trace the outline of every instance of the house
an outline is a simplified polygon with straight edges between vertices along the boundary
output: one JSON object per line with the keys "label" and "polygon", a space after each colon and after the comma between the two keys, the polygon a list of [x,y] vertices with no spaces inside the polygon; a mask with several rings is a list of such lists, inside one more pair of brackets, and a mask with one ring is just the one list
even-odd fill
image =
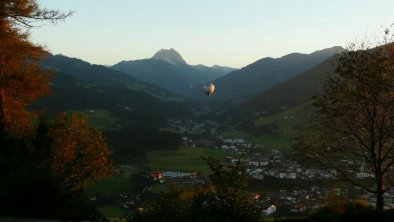
{"label": "house", "polygon": [[235,144],[236,143],[240,143],[239,144],[245,143],[245,140],[242,138],[237,138],[239,139],[234,139]]}
{"label": "house", "polygon": [[311,178],[326,178],[324,179],[333,178],[337,173],[338,172],[334,169],[322,169],[310,168],[312,169],[307,169],[305,172],[308,177]]}
{"label": "house", "polygon": [[260,166],[268,166],[270,162],[271,161],[267,159],[263,159],[261,160],[260,161]]}
{"label": "house", "polygon": [[365,170],[365,163],[361,163],[363,164],[360,167],[360,172],[356,173],[357,178],[373,178],[374,176],[374,175],[370,170],[368,173],[368,170]]}
{"label": "house", "polygon": [[164,182],[163,177],[163,173],[161,171],[157,171],[152,173],[151,172],[151,176],[154,178],[155,182],[157,180],[161,182]]}
{"label": "house", "polygon": [[228,147],[230,148],[228,149],[233,150],[237,150],[237,147],[234,145],[232,145]]}
{"label": "house", "polygon": [[179,183],[186,183],[190,184],[191,183],[195,183],[197,178],[197,173],[194,172],[190,173],[179,172],[165,171],[162,175],[164,179],[166,182]]}
{"label": "house", "polygon": [[221,149],[222,148],[224,150],[228,150],[229,148],[229,146],[227,145],[222,145]]}
{"label": "house", "polygon": [[263,215],[267,216],[270,215],[274,214],[275,213],[277,208],[276,207],[275,205],[271,205],[267,210],[264,210],[262,211]]}
{"label": "house", "polygon": [[277,177],[279,175],[280,169],[278,169],[272,168],[274,169],[270,169],[264,173],[267,175]]}
{"label": "house", "polygon": [[287,175],[287,177],[285,178],[290,179],[296,179],[297,178],[297,174],[294,172],[288,172]]}
{"label": "house", "polygon": [[281,179],[296,179],[297,177],[296,173],[294,172],[290,172],[283,171],[279,172],[279,173],[277,177]]}
{"label": "house", "polygon": [[154,180],[158,180],[161,182],[169,182],[188,183],[194,183],[197,178],[197,174],[195,172],[189,173],[177,172],[167,171],[161,172],[163,171],[152,172],[151,174],[154,179]]}
{"label": "house", "polygon": [[232,138],[226,138],[228,139],[224,139],[223,142],[227,144],[241,144],[245,143],[245,140],[242,138],[236,138],[230,139]]}
{"label": "house", "polygon": [[248,160],[247,163],[248,166],[252,166],[257,167],[261,165],[260,161],[258,160]]}
{"label": "house", "polygon": [[291,212],[302,212],[306,211],[307,207],[306,206],[302,204],[299,204],[295,206],[291,209]]}
{"label": "house", "polygon": [[260,180],[264,179],[264,177],[263,170],[261,169],[255,169],[257,170],[252,170],[248,172],[249,175],[255,179]]}

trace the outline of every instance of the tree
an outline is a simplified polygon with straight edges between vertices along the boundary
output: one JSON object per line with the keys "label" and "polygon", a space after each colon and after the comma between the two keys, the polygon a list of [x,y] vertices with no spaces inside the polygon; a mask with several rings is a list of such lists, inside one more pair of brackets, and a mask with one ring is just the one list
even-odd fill
{"label": "tree", "polygon": [[4,157],[4,161],[0,161],[0,215],[32,217],[37,218],[50,218],[79,220],[98,219],[99,214],[89,202],[83,191],[90,184],[107,176],[112,172],[113,167],[110,158],[111,153],[101,133],[97,130],[88,128],[87,115],[75,113],[61,113],[53,120],[46,118],[41,118],[34,137],[24,137],[18,138],[10,137],[0,142],[0,157]]}
{"label": "tree", "polygon": [[25,107],[37,98],[46,94],[49,92],[49,81],[51,74],[47,71],[42,70],[34,63],[47,53],[42,47],[29,41],[28,36],[28,29],[23,29],[26,27],[31,28],[35,22],[42,21],[49,21],[53,22],[71,15],[71,13],[65,14],[55,10],[41,9],[35,0],[2,0],[0,3],[0,104],[0,136],[5,134],[22,135],[26,134],[30,127],[31,113]]}
{"label": "tree", "polygon": [[28,27],[33,27],[34,22],[42,21],[46,21],[55,22],[58,20],[62,20],[66,18],[72,14],[72,12],[67,13],[63,13],[58,10],[52,10],[40,8],[39,4],[34,0],[2,0],[0,4],[0,17],[1,23],[7,23],[14,26],[18,26],[22,25]]}
{"label": "tree", "polygon": [[[304,163],[319,165],[323,168],[336,169],[338,177],[349,182],[354,185],[362,188],[368,192],[376,194],[376,210],[381,211],[384,206],[383,194],[392,188],[393,184],[394,144],[394,47],[390,31],[386,29],[383,41],[374,45],[366,42],[359,44],[351,44],[346,51],[342,54],[337,62],[336,75],[330,76],[323,86],[323,91],[313,99],[315,108],[314,115],[316,122],[309,138],[303,140],[296,145],[297,157]],[[355,173],[361,170],[373,175],[374,180],[373,185],[367,180],[362,180],[357,178]],[[352,160],[355,164],[341,164],[342,159]]]}
{"label": "tree", "polygon": [[108,147],[105,139],[100,131],[96,129],[90,129],[88,125],[88,115],[80,113],[60,113],[55,119],[49,128],[48,136],[51,140],[50,157],[49,155],[50,165],[53,175],[60,177],[63,181],[63,185],[68,189],[74,191],[79,191],[85,189],[94,182],[103,178],[111,175],[113,167],[110,157],[112,153]]}
{"label": "tree", "polygon": [[199,191],[194,197],[191,204],[189,216],[192,221],[243,221],[247,222],[256,221],[260,221],[261,217],[260,215],[261,209],[252,201],[248,197],[245,192],[249,178],[244,173],[244,164],[241,159],[233,166],[225,166],[219,163],[218,159],[210,158],[205,159],[213,172],[210,178],[210,182],[206,188]]}
{"label": "tree", "polygon": [[82,191],[93,182],[110,174],[112,170],[111,153],[101,132],[95,129],[88,129],[87,115],[62,113],[52,121],[41,118],[37,128],[31,123],[37,119],[32,118],[33,114],[27,109],[27,105],[49,92],[50,71],[40,69],[36,62],[47,54],[44,48],[29,41],[28,36],[30,28],[34,27],[37,23],[45,21],[55,22],[68,17],[72,13],[62,13],[56,10],[43,9],[38,5],[36,0],[1,0],[0,5],[0,215],[68,219],[76,220],[85,219],[98,219],[99,213],[88,202]]}
{"label": "tree", "polygon": [[163,222],[182,221],[193,221],[191,220],[187,220],[186,216],[190,206],[190,200],[186,200],[182,198],[182,194],[187,191],[185,189],[179,186],[173,185],[169,185],[163,189],[160,194],[156,199],[146,201],[140,206],[136,209],[132,213],[131,221],[138,222],[138,221],[147,222],[154,222],[159,221]]}

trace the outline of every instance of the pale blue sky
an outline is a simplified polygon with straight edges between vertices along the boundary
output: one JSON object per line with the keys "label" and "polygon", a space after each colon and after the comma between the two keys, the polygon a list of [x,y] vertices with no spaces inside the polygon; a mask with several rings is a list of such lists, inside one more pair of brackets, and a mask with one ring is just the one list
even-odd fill
{"label": "pale blue sky", "polygon": [[43,6],[67,11],[72,9],[76,14],[54,26],[50,24],[32,30],[31,40],[44,45],[53,53],[76,57],[97,64],[111,65],[123,60],[133,60],[151,57],[158,50],[164,48],[175,48],[189,64],[220,65],[242,67],[264,57],[279,57],[292,52],[309,53],[320,49],[338,45],[343,46],[351,42],[362,38],[366,35],[377,35],[383,30],[380,26],[387,26],[394,22],[394,0],[248,0],[37,0]]}

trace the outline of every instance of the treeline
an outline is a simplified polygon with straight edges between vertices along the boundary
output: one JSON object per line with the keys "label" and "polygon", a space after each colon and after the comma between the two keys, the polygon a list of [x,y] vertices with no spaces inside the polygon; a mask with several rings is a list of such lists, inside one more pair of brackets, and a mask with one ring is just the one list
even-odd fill
{"label": "treeline", "polygon": [[118,130],[108,130],[104,131],[104,133],[108,139],[108,144],[112,147],[114,147],[114,157],[117,163],[143,162],[146,161],[146,153],[153,150],[174,150],[178,148],[182,143],[181,136],[180,138],[179,134],[151,129],[143,127],[123,127]]}
{"label": "treeline", "polygon": [[112,151],[108,148],[106,140],[100,131],[89,128],[87,115],[79,113],[59,113],[50,118],[28,110],[27,106],[48,93],[50,88],[49,82],[52,76],[51,72],[43,69],[37,65],[37,61],[47,54],[42,47],[29,41],[28,32],[35,21],[49,21],[53,22],[64,19],[70,15],[61,13],[56,10],[41,9],[35,0],[2,0],[0,4],[0,170],[0,217],[24,217],[78,220],[88,219],[98,220],[102,217],[88,202],[83,193],[84,189],[96,181],[111,175],[113,168],[111,157]]}

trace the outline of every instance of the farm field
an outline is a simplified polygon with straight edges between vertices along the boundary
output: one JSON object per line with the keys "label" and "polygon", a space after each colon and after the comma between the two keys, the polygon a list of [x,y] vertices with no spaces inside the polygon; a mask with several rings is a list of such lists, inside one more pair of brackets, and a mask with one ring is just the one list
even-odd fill
{"label": "farm field", "polygon": [[132,193],[133,185],[130,179],[118,176],[113,176],[115,177],[104,179],[94,184],[86,190],[86,193],[90,196],[97,194],[111,196],[116,196],[120,194],[121,193]]}
{"label": "farm field", "polygon": [[88,113],[89,119],[89,124],[92,128],[93,127],[100,129],[112,129],[117,127],[117,123],[121,120],[120,119],[113,116],[112,116],[110,112],[106,110],[95,110],[97,111],[90,112]]}
{"label": "farm field", "polygon": [[204,173],[211,173],[209,167],[202,157],[213,157],[223,161],[226,156],[234,156],[235,154],[225,151],[199,147],[193,148],[183,147],[174,151],[152,151],[147,154],[148,162],[147,166],[152,170],[160,170],[183,171],[196,171]]}
{"label": "farm field", "polygon": [[[94,184],[84,192],[90,197],[97,195],[109,197],[117,197],[123,193],[128,194],[132,194],[133,185],[130,179],[120,176],[116,176],[104,179]],[[117,220],[122,217],[126,214],[128,209],[122,208],[118,205],[112,204],[97,204],[96,206],[99,211],[107,218],[111,221],[111,219]]]}

